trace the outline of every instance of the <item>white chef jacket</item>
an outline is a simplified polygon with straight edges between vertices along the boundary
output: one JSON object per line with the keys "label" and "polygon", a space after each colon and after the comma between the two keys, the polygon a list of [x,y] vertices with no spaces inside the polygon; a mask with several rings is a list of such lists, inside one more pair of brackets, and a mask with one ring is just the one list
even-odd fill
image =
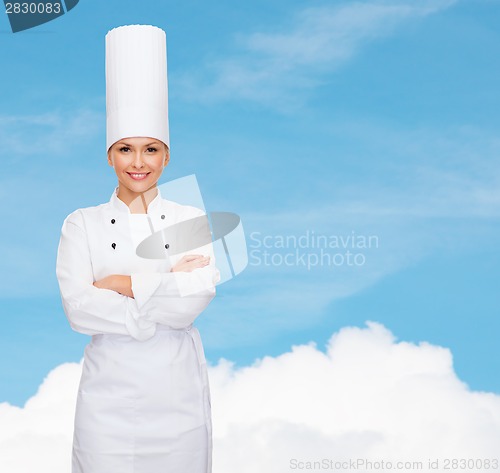
{"label": "white chef jacket", "polygon": [[[148,206],[147,214],[131,214],[128,206],[116,196],[116,188],[108,203],[74,211],[64,220],[58,252],[56,271],[64,308],[70,324],[75,331],[90,335],[101,333],[127,334],[138,340],[146,340],[154,335],[157,322],[176,328],[181,328],[190,325],[208,305],[215,295],[215,285],[220,279],[220,274],[216,267],[212,244],[162,260],[146,260],[136,255],[134,245],[138,244],[141,237],[152,233],[146,220],[134,223],[134,219],[149,218],[154,231],[203,215],[203,211],[194,207],[183,205],[161,198],[161,190]],[[93,282],[111,274],[131,275],[134,299],[111,290],[95,288]],[[185,254],[202,254],[210,257],[210,265],[191,272],[170,272],[171,267]]]}
{"label": "white chef jacket", "polygon": [[[215,265],[212,244],[164,259],[145,259],[136,255],[136,246],[152,233],[169,226],[204,215],[200,209],[179,204],[162,198],[160,191],[149,205],[146,214],[131,214],[128,206],[118,198],[115,189],[108,203],[73,211],[64,221],[58,251],[56,269],[64,311],[73,330],[92,336],[92,340],[85,348],[84,363],[78,393],[73,444],[72,473],[148,473],[164,471],[171,473],[211,473],[211,427],[210,396],[206,363],[199,333],[193,323],[215,296],[215,286],[221,277]],[[93,286],[93,282],[111,274],[131,275],[133,298]],[[190,272],[170,272],[171,267],[185,254],[201,254],[210,256],[210,265]],[[164,249],[168,257],[168,241]]]}

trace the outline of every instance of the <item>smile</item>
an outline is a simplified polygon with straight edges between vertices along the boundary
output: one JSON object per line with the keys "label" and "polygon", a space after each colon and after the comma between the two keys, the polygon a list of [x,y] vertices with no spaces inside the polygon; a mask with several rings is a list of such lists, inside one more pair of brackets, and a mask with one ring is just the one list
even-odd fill
{"label": "smile", "polygon": [[141,180],[145,179],[148,175],[150,173],[133,173],[127,172],[127,173],[132,179],[137,180]]}

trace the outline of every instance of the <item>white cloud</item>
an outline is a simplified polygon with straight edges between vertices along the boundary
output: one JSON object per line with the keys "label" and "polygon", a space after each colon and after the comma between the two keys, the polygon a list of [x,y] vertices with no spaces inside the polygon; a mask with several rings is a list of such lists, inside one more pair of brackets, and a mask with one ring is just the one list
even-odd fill
{"label": "white cloud", "polygon": [[0,140],[9,161],[19,162],[29,156],[36,162],[45,163],[52,169],[53,164],[52,159],[54,155],[74,155],[89,139],[94,137],[103,129],[104,115],[93,110],[84,108],[69,112],[57,110],[41,114],[25,115],[0,115]]}
{"label": "white cloud", "polygon": [[30,472],[49,473],[66,473],[70,471],[69,464],[71,453],[71,444],[72,426],[77,390],[77,386],[81,370],[80,365],[75,363],[64,363],[50,372],[34,396],[28,400],[23,408],[0,402],[0,471],[12,473]]}
{"label": "white cloud", "polygon": [[[473,391],[455,375],[450,350],[423,342],[418,344],[397,341],[392,333],[378,323],[368,322],[366,329],[347,327],[332,335],[325,352],[313,344],[294,346],[291,351],[278,356],[256,360],[252,366],[238,368],[223,358],[210,370],[214,432],[214,471],[225,473],[236,471],[243,473],[278,473],[290,471],[290,459],[305,461],[328,459],[367,459],[373,461],[422,461],[425,469],[429,458],[440,458],[442,471],[444,458],[497,458],[500,441],[500,396],[492,393]],[[22,409],[4,403],[0,404],[0,471],[15,473],[34,471],[41,473],[67,473],[69,469],[74,404],[81,365],[70,363],[54,368],[35,395]]]}
{"label": "white cloud", "polygon": [[454,373],[451,353],[446,349],[424,343],[417,345],[396,341],[391,333],[379,324],[369,323],[367,329],[345,328],[331,338],[325,354],[313,345],[294,347],[292,351],[275,358],[267,357],[250,367],[235,370],[230,363],[222,362],[212,370],[217,456],[221,471],[239,470],[243,473],[255,471],[286,472],[290,458],[309,460],[327,458],[359,458],[425,461],[429,458],[497,457],[500,438],[500,397],[491,393],[472,392]]}
{"label": "white cloud", "polygon": [[[178,86],[186,98],[208,101],[240,98],[285,107],[291,106],[294,99],[290,93],[296,89],[313,87],[319,85],[325,72],[330,72],[341,66],[358,52],[366,42],[389,35],[406,21],[426,16],[447,8],[454,4],[457,0],[402,0],[353,2],[306,8],[296,12],[287,25],[270,32],[256,32],[236,39],[239,50],[225,58],[211,59],[202,72],[180,77]],[[212,82],[207,86],[207,77],[212,77]]]}

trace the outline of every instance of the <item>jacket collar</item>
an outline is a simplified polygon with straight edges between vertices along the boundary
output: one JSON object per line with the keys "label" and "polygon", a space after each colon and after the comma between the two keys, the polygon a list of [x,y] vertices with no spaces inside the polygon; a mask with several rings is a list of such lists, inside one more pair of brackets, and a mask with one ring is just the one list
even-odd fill
{"label": "jacket collar", "polygon": [[[116,187],[113,192],[110,199],[110,203],[113,209],[121,212],[130,213],[130,210],[127,204],[126,204],[120,199],[119,199],[117,195],[118,187]],[[149,203],[147,210],[147,214],[151,214],[160,211],[161,207],[161,203],[162,199],[161,194],[159,187],[157,187],[157,194],[153,200]]]}

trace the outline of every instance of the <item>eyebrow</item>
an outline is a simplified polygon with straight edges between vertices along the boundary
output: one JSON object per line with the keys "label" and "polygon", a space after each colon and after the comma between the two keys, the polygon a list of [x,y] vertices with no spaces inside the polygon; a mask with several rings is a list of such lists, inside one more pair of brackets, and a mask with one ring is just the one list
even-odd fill
{"label": "eyebrow", "polygon": [[[121,146],[134,147],[134,145],[124,142],[120,142],[117,144]],[[159,145],[159,142],[157,141],[156,141],[149,143],[142,146],[148,147],[147,146],[155,145]]]}

